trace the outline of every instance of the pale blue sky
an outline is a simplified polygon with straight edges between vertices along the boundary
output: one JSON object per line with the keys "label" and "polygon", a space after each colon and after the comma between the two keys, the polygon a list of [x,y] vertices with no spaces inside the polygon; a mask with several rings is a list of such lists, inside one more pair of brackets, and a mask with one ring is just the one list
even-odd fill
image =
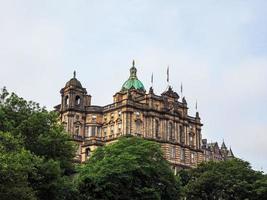
{"label": "pale blue sky", "polygon": [[112,103],[112,95],[118,91],[123,83],[128,77],[131,60],[135,58],[139,76],[148,91],[150,84],[150,75],[154,72],[154,85],[156,93],[160,94],[166,87],[166,67],[170,66],[171,85],[179,92],[180,83],[183,82],[185,95],[189,104],[191,114],[195,114],[194,105],[197,98],[200,115],[204,124],[202,136],[210,141],[217,141],[221,143],[223,138],[227,145],[231,145],[233,150],[236,155],[251,162],[255,168],[267,171],[267,58],[267,1],[253,0],[226,0],[222,1],[208,0],[183,1],[173,0],[105,0],[71,0],[0,0],[0,87],[5,86],[9,89],[30,100],[34,100],[50,108],[60,102],[60,96],[59,91],[71,76],[74,68],[77,72],[77,76],[93,97],[93,104],[103,105]]}

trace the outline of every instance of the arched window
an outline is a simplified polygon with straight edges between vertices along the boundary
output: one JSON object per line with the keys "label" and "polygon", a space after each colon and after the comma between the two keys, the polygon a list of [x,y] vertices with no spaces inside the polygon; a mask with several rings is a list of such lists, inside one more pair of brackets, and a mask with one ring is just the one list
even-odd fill
{"label": "arched window", "polygon": [[69,104],[69,98],[70,97],[66,96],[64,102],[64,103],[67,107]]}
{"label": "arched window", "polygon": [[91,152],[90,148],[87,148],[85,154],[86,154],[86,158],[89,158],[91,154]]}
{"label": "arched window", "polygon": [[156,138],[159,138],[160,137],[159,133],[160,129],[159,131],[160,127],[159,120],[156,120],[155,123],[155,134]]}
{"label": "arched window", "polygon": [[76,96],[75,99],[75,105],[80,105],[81,101],[81,100],[80,96]]}

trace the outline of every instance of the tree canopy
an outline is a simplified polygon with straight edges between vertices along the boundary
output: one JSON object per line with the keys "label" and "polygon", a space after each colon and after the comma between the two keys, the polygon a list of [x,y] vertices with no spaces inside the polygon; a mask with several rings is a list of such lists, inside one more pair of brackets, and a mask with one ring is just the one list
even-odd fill
{"label": "tree canopy", "polygon": [[11,94],[4,88],[0,94],[0,200],[86,200],[101,199],[105,200],[112,199],[116,200],[139,199],[156,199],[169,200],[176,199],[209,200],[222,199],[226,200],[239,199],[267,199],[267,175],[253,170],[248,162],[237,159],[228,160],[223,162],[206,162],[193,169],[181,170],[176,177],[170,168],[169,164],[164,158],[159,144],[154,142],[135,137],[124,137],[113,143],[96,149],[89,160],[84,164],[79,166],[79,171],[74,171],[73,159],[76,151],[74,143],[58,122],[58,113],[50,112],[31,101],[27,101],[13,93]]}
{"label": "tree canopy", "polygon": [[179,172],[182,182],[183,186],[184,194],[187,199],[199,200],[205,199],[209,200],[220,199],[228,200],[237,199],[267,199],[267,176],[260,172],[254,171],[251,167],[248,162],[243,161],[239,159],[232,159],[227,161],[219,162],[209,162],[200,164],[197,168],[188,170],[183,170]]}
{"label": "tree canopy", "polygon": [[79,191],[81,195],[81,199],[125,199],[177,199],[179,196],[180,183],[178,178],[174,176],[167,162],[163,157],[159,144],[139,138],[133,137],[123,137],[114,143],[97,149],[87,163],[80,169],[79,186]]}
{"label": "tree canopy", "polygon": [[58,115],[54,112],[48,112],[45,108],[41,108],[38,104],[31,101],[27,101],[13,93],[11,94],[4,88],[0,95],[0,184],[0,195],[1,199],[56,199],[65,195],[66,191],[63,195],[59,194],[61,187],[69,174],[71,174],[74,168],[72,161],[74,156],[75,147],[69,136],[64,132],[63,128],[58,122]]}

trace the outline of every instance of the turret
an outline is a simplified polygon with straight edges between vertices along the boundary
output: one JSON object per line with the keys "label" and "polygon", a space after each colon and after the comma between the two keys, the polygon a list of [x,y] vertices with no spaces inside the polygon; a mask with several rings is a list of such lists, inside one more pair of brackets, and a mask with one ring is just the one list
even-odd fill
{"label": "turret", "polygon": [[86,109],[84,108],[91,105],[91,96],[89,95],[87,95],[87,93],[86,89],[82,87],[82,85],[79,80],[78,81],[76,77],[76,73],[74,70],[73,77],[66,83],[64,88],[62,88],[60,92],[62,97],[60,111],[62,112],[70,110],[82,111]]}

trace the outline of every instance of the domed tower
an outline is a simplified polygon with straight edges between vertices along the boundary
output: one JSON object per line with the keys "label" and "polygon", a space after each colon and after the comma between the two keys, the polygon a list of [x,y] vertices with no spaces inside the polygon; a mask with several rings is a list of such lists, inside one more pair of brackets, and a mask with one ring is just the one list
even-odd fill
{"label": "domed tower", "polygon": [[130,69],[130,75],[128,79],[124,83],[120,91],[116,93],[113,97],[113,101],[115,102],[119,102],[126,99],[132,99],[132,97],[142,96],[146,94],[146,91],[144,86],[142,82],[138,79],[137,74],[137,70],[135,66],[135,61],[133,61],[132,66]]}
{"label": "domed tower", "polygon": [[138,81],[137,74],[137,70],[135,66],[135,61],[133,61],[133,65],[130,69],[130,76],[127,81],[123,84],[121,91],[122,92],[128,91],[130,90],[134,90],[132,89],[136,90],[140,92],[144,92],[145,94],[145,89],[143,84],[139,79]]}
{"label": "domed tower", "polygon": [[72,78],[66,83],[65,87],[61,89],[60,94],[61,92],[61,103],[59,111],[60,111],[61,117],[61,122],[62,122],[64,126],[66,131],[72,134],[75,139],[79,139],[80,140],[84,137],[85,131],[86,108],[91,105],[91,96],[86,94],[88,93],[87,92],[85,88],[83,88],[79,80],[78,81],[76,77],[76,73],[74,70],[73,78]]}
{"label": "domed tower", "polygon": [[74,70],[73,78],[70,79],[66,84],[64,88],[62,88],[60,92],[62,97],[61,103],[61,107],[60,111],[62,112],[69,111],[84,111],[86,106],[90,106],[91,102],[91,96],[86,94],[88,93],[87,92],[85,88],[83,88],[79,80],[78,81],[76,77],[76,73]]}

